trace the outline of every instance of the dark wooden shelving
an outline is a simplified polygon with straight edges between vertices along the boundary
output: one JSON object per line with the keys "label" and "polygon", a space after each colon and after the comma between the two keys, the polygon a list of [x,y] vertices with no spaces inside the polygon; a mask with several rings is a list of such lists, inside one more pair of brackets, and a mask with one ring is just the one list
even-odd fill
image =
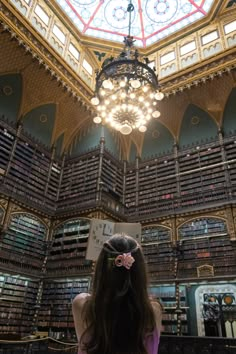
{"label": "dark wooden shelving", "polygon": [[38,322],[37,324],[40,331],[47,332],[55,338],[60,339],[66,336],[68,338],[75,338],[75,334],[74,325],[72,314],[72,302],[75,296],[80,293],[88,293],[90,286],[90,278],[79,278],[75,278],[45,281],[43,286],[43,290],[41,304],[38,315]]}
{"label": "dark wooden shelving", "polygon": [[[163,306],[162,323],[163,330],[162,331],[163,334],[172,334],[177,335],[177,327],[178,321],[177,312],[175,312],[177,305],[176,293],[175,284],[164,284],[157,286],[151,286],[149,290],[151,296],[158,299]],[[186,295],[186,288],[183,284],[180,287],[180,301],[179,305],[182,312],[180,316],[181,332],[182,335],[188,335],[189,333],[187,317],[187,309],[188,307]]]}
{"label": "dark wooden shelving", "polygon": [[22,269],[31,267],[32,272],[40,273],[44,261],[46,245],[45,239],[46,237],[46,227],[39,220],[28,214],[19,213],[12,216],[8,229],[4,232],[0,246],[1,250],[1,262],[10,264],[17,269],[20,266]]}
{"label": "dark wooden shelving", "polygon": [[47,259],[46,272],[48,276],[60,276],[64,272],[65,274],[69,272],[70,274],[87,273],[87,274],[91,272],[91,262],[86,260],[85,257],[87,246],[90,227],[90,219],[75,219],[60,225],[54,232],[52,245],[50,249],[49,254]]}
{"label": "dark wooden shelving", "polygon": [[38,290],[38,281],[30,278],[26,278],[20,275],[13,275],[2,273],[0,273],[0,330],[1,334],[19,334],[23,336],[32,332],[32,325],[35,312],[35,308],[34,307]]}

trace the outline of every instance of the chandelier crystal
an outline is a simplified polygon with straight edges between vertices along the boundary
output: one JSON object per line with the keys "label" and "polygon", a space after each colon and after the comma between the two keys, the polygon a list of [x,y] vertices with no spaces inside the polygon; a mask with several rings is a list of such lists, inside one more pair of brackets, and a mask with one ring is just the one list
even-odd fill
{"label": "chandelier crystal", "polygon": [[164,95],[159,89],[158,79],[154,69],[149,68],[149,59],[145,57],[143,61],[139,60],[139,55],[138,50],[133,48],[134,40],[130,35],[131,23],[131,12],[134,11],[134,7],[130,0],[127,9],[129,16],[129,34],[124,39],[124,49],[117,58],[110,57],[104,61],[102,68],[97,74],[96,79],[95,96],[91,99],[91,103],[95,106],[97,115],[93,119],[94,123],[99,124],[108,124],[115,129],[124,135],[128,135],[135,129],[145,133],[148,122],[153,118],[157,118],[161,115],[157,108],[157,102],[163,99]]}

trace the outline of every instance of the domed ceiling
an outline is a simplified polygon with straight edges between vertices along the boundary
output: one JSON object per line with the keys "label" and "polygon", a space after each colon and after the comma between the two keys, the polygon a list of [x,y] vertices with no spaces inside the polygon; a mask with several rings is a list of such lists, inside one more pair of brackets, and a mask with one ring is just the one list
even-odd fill
{"label": "domed ceiling", "polygon": [[[135,10],[131,13],[131,34],[136,40],[135,45],[141,47],[145,47],[152,44],[181,29],[205,17],[209,12],[215,0],[131,0]],[[67,15],[82,33],[93,37],[120,42],[123,42],[123,37],[128,34],[129,13],[126,11],[130,0],[56,0]]]}

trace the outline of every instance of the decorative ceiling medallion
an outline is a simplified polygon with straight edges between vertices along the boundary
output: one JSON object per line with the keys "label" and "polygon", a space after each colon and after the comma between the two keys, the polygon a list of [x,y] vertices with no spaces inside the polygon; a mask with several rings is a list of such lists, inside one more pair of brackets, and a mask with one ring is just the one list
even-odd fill
{"label": "decorative ceiling medallion", "polygon": [[[133,0],[134,10],[131,19],[131,31],[136,41],[135,46],[144,47],[152,44],[159,40],[164,38],[207,16],[215,0]],[[123,36],[127,33],[128,23],[127,0],[109,0],[105,1],[97,0],[56,0],[57,2],[79,30],[84,34],[90,36],[118,42],[123,42]]]}
{"label": "decorative ceiling medallion", "polygon": [[48,119],[46,114],[41,114],[40,117],[41,118],[39,118],[41,123],[46,123]]}
{"label": "decorative ceiling medallion", "polygon": [[197,116],[193,116],[191,119],[191,124],[194,125],[198,125],[200,121],[200,118]]}
{"label": "decorative ceiling medallion", "polygon": [[7,85],[3,87],[3,91],[4,95],[9,96],[13,94],[13,88],[11,86]]}
{"label": "decorative ceiling medallion", "polygon": [[155,129],[152,133],[152,138],[157,139],[160,137],[160,132],[159,131]]}

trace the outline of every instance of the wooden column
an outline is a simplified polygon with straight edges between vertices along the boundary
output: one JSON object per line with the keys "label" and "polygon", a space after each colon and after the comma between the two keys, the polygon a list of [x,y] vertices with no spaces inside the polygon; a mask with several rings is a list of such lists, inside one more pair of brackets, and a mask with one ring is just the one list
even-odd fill
{"label": "wooden column", "polygon": [[231,198],[231,182],[229,173],[227,163],[224,163],[227,162],[227,158],[225,150],[224,145],[223,133],[221,129],[218,129],[218,136],[221,150],[222,162],[224,162],[223,167],[224,171],[225,178],[226,184],[226,192],[227,192],[229,197]]}
{"label": "wooden column", "polygon": [[64,153],[62,157],[61,169],[60,174],[58,187],[56,201],[58,201],[60,196],[60,190],[63,177],[64,165],[65,165],[66,153]]}
{"label": "wooden column", "polygon": [[53,162],[55,154],[56,148],[55,150],[55,146],[53,146],[52,149],[51,159],[49,167],[47,179],[44,193],[45,197],[47,194],[50,181],[52,166],[53,166]]}
{"label": "wooden column", "polygon": [[102,169],[104,152],[105,142],[104,132],[104,128],[102,128],[102,135],[100,139],[100,149],[99,158],[98,173],[97,180],[96,197],[96,201],[101,201],[102,195],[102,187],[103,183],[102,178]]}
{"label": "wooden column", "polygon": [[125,199],[126,193],[126,182],[127,166],[127,162],[125,159],[123,162],[123,181],[122,196],[122,202],[125,207],[125,205],[126,197]]}
{"label": "wooden column", "polygon": [[21,123],[17,126],[16,136],[12,147],[10,159],[9,159],[7,167],[5,172],[5,176],[7,176],[10,170],[11,164],[12,161],[14,157],[15,151],[19,138],[21,134],[22,128],[23,127]]}
{"label": "wooden column", "polygon": [[136,212],[138,211],[139,203],[139,163],[140,159],[137,155],[135,163],[135,182],[136,186],[135,191],[135,200]]}

